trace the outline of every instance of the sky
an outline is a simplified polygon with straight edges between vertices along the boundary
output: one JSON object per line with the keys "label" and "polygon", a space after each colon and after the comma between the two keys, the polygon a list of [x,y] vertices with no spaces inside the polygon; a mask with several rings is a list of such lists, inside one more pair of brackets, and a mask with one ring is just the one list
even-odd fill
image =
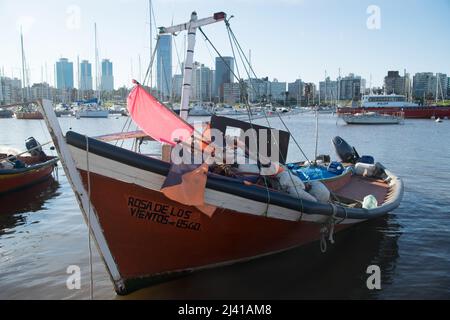
{"label": "sky", "polygon": [[[265,77],[290,82],[300,78],[304,81],[318,83],[327,75],[336,79],[340,69],[343,76],[351,72],[366,78],[368,85],[381,86],[388,70],[405,70],[412,74],[419,72],[441,72],[450,74],[450,0],[216,0],[152,0],[156,26],[166,26],[187,22],[192,11],[197,11],[199,18],[211,16],[215,12],[223,11],[234,16],[230,21],[232,28],[245,52],[251,51],[252,64],[258,77]],[[77,58],[95,61],[94,23],[97,23],[100,60],[108,57],[114,64],[115,88],[124,85],[130,87],[132,78],[141,79],[150,61],[149,0],[0,0],[0,68],[6,76],[21,77],[20,25],[23,30],[25,52],[31,83],[46,81],[54,85],[54,64],[60,57],[66,57],[76,65]],[[232,55],[224,22],[204,27],[205,32],[222,55]],[[215,55],[212,48],[207,45],[202,35],[198,32],[195,56],[195,60],[213,68]],[[175,39],[173,50],[173,73],[179,73],[178,57],[183,61],[184,35],[180,34]]]}

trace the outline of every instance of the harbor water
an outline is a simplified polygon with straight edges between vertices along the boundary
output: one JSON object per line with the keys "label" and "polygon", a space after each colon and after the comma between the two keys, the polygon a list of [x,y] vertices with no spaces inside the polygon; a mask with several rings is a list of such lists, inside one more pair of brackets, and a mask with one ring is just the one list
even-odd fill
{"label": "harbor water", "polygon": [[[111,281],[94,245],[92,246],[94,299],[173,299],[217,298],[236,299],[247,298],[300,299],[319,298],[386,299],[450,298],[450,147],[450,120],[439,123],[429,120],[407,120],[401,125],[348,126],[330,114],[322,114],[319,123],[319,152],[336,158],[331,139],[338,134],[356,148],[361,155],[371,155],[404,180],[405,194],[400,207],[386,217],[357,226],[336,236],[336,244],[330,245],[327,253],[322,254],[317,243],[272,256],[237,265],[200,272],[141,290],[126,297],[120,297],[115,294]],[[25,190],[0,197],[0,299],[90,299],[90,257],[87,228],[71,188],[60,165],[54,179]],[[32,135],[42,143],[51,140],[43,121],[32,120],[0,119],[0,144],[24,150],[24,140]],[[92,136],[121,131],[126,117],[111,117],[107,119],[89,119],[59,118],[64,132],[70,129]],[[308,156],[313,157],[315,142],[315,120],[313,114],[300,114],[293,116],[285,116],[284,120]],[[366,283],[368,277],[367,268],[370,264],[381,267],[381,290],[368,290]],[[72,290],[67,288],[68,266],[78,266],[81,271],[81,288]],[[292,142],[289,152],[289,161],[303,160],[300,152]],[[270,125],[282,129],[280,121],[272,117]],[[258,119],[257,124],[267,125],[265,119]]]}

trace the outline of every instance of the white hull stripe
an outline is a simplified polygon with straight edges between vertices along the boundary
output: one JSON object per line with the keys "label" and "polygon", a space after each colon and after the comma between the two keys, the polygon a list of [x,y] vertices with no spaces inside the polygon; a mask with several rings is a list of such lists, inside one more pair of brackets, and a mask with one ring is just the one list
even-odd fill
{"label": "white hull stripe", "polygon": [[[260,202],[218,191],[207,188],[205,191],[205,202],[220,208],[228,209],[234,211],[283,220],[292,221],[299,221],[300,219],[307,222],[324,223],[328,218],[328,216],[313,214],[302,214],[298,211],[270,204]],[[89,155],[89,166],[90,172],[116,180],[123,182],[137,185],[147,189],[159,192],[166,177],[161,175],[124,164],[114,160],[91,153]],[[77,167],[82,170],[87,170],[86,159],[86,151],[69,145],[70,150],[75,161]],[[355,219],[346,219],[342,224],[350,224],[364,221]]]}

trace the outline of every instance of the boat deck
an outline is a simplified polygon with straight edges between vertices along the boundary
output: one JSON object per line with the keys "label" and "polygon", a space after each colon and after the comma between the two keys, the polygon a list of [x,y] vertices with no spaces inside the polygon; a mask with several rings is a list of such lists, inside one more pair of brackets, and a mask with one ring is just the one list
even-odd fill
{"label": "boat deck", "polygon": [[365,196],[370,194],[374,196],[377,200],[379,205],[385,202],[389,192],[389,186],[382,180],[366,178],[359,176],[353,175],[348,183],[343,186],[335,191],[336,194],[347,198],[357,200],[362,202]]}

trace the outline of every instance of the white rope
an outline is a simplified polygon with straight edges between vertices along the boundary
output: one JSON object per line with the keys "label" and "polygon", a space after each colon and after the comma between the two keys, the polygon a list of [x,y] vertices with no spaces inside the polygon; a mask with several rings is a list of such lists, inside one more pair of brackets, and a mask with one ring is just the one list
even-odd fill
{"label": "white rope", "polygon": [[93,278],[93,266],[92,257],[91,234],[91,190],[90,177],[89,154],[89,141],[88,136],[85,136],[86,140],[86,151],[87,173],[88,195],[88,215],[87,219],[88,225],[88,239],[89,255],[90,277],[90,298],[92,301],[94,297]]}

